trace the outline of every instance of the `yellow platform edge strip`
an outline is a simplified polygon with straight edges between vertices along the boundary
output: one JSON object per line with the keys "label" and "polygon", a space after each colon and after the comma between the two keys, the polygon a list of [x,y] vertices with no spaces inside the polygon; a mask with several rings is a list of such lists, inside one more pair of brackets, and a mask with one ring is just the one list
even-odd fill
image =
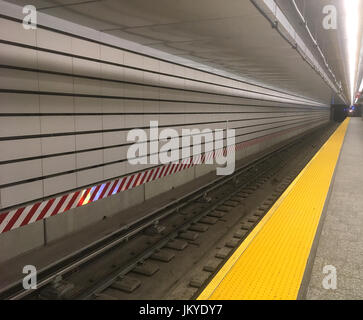
{"label": "yellow platform edge strip", "polygon": [[271,300],[275,299],[286,300],[296,299],[298,294],[311,248],[324,206],[349,123],[347,118],[337,129],[290,185],[264,217],[242,243],[201,293],[197,299],[202,300],[210,299],[215,300]]}

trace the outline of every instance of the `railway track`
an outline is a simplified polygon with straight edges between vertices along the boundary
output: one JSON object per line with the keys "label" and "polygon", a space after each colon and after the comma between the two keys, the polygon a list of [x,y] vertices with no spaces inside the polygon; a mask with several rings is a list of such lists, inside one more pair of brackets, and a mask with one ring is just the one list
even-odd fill
{"label": "railway track", "polygon": [[[284,146],[237,170],[233,176],[221,177],[207,185],[149,214],[133,224],[116,231],[38,272],[38,288],[34,290],[24,290],[21,283],[15,283],[0,293],[0,299],[98,299],[121,298],[129,299],[142,297],[142,293],[137,293],[140,287],[152,287],[154,281],[163,281],[154,279],[162,264],[164,270],[174,260],[183,260],[187,247],[193,247],[197,251],[202,247],[208,247],[207,252],[201,252],[201,263],[195,264],[198,258],[194,259],[195,271],[193,275],[187,270],[188,276],[182,273],[179,266],[173,268],[178,270],[178,277],[182,280],[175,284],[176,279],[171,279],[165,287],[184,293],[174,298],[193,298],[197,294],[259,221],[318,149],[327,139],[333,131],[334,127],[330,126],[319,129]],[[269,181],[272,188],[265,194],[266,198],[257,197],[256,201],[261,204],[255,208],[246,207],[245,203]],[[226,228],[226,232],[219,232],[218,227],[222,224],[232,223],[233,227]],[[292,160],[294,168],[282,176],[278,177]],[[198,238],[204,238],[205,244],[198,243]],[[315,147],[306,148],[313,143]]]}

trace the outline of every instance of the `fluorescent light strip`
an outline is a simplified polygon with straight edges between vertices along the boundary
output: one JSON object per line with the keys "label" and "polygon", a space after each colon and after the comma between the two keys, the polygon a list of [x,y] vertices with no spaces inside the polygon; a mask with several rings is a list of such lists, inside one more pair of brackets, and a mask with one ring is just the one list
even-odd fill
{"label": "fluorescent light strip", "polygon": [[355,85],[357,66],[358,35],[359,29],[358,23],[359,15],[358,17],[359,4],[359,0],[351,0],[347,1],[344,1],[345,8],[346,14],[346,28],[348,44],[347,48],[348,52],[349,77],[350,85],[351,101],[353,104],[354,98]]}

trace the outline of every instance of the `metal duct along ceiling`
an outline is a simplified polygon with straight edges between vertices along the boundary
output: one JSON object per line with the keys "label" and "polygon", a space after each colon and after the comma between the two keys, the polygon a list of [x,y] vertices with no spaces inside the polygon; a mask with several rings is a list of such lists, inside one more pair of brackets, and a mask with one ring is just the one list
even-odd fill
{"label": "metal duct along ceiling", "polygon": [[[297,52],[271,27],[269,23],[253,5],[250,1],[232,0],[225,1],[215,0],[185,0],[181,1],[171,0],[98,0],[93,1],[67,0],[35,0],[31,3],[41,12],[67,20],[125,39],[129,40],[200,63],[229,72],[242,77],[304,96],[327,104],[331,102],[332,90],[301,58]],[[345,40],[336,41],[336,35],[332,31],[323,43],[323,48],[338,78],[346,85],[346,80],[340,44]],[[317,24],[321,25],[321,18],[313,7],[310,18]],[[28,0],[11,0],[10,2],[21,5],[29,4]],[[312,0],[308,3],[313,5],[320,1]]]}
{"label": "metal duct along ceiling", "polygon": [[[347,44],[348,44],[346,27],[347,23],[346,18],[344,0],[295,0],[297,6],[303,15],[310,30],[319,45],[338,81],[341,81],[344,95],[350,100],[348,57],[348,51]],[[302,24],[297,11],[292,1],[276,0],[276,2],[285,15],[291,17],[290,21],[293,25],[295,29],[309,46],[311,50],[319,56],[305,28]],[[361,61],[357,69],[357,91],[363,75],[363,43],[362,39],[363,35],[363,1],[359,0],[359,9],[357,13],[358,17],[358,50],[357,55],[360,55],[356,62]],[[332,29],[326,30],[323,26],[323,19],[325,15],[323,12],[324,7],[334,5],[337,10],[337,29]]]}

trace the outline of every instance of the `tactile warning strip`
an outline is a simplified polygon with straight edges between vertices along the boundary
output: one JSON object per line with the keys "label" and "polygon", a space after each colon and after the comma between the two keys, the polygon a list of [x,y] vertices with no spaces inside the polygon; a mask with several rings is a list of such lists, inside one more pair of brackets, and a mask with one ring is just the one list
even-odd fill
{"label": "tactile warning strip", "polygon": [[349,122],[348,118],[339,127],[284,193],[216,275],[197,299],[225,299],[234,300],[241,299],[248,300],[259,299],[263,300],[280,299],[296,299],[298,294],[306,265],[337,162]]}

